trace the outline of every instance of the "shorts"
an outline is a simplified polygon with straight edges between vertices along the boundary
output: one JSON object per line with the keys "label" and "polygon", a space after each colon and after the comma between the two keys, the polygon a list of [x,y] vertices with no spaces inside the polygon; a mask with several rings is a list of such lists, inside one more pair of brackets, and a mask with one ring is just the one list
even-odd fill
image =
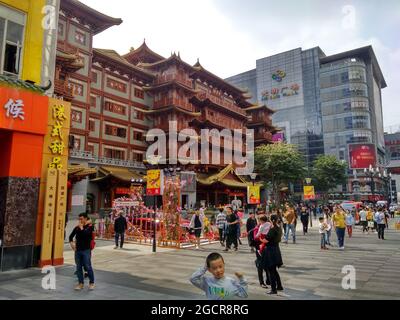
{"label": "shorts", "polygon": [[194,232],[196,238],[200,238],[201,234],[201,229],[195,229]]}
{"label": "shorts", "polygon": [[368,222],[366,221],[360,221],[360,225],[366,227],[368,226]]}

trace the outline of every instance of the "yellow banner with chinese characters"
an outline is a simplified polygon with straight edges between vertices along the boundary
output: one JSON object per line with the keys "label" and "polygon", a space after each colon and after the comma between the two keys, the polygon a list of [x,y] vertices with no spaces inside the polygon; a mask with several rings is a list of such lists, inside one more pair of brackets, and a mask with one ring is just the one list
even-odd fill
{"label": "yellow banner with chinese characters", "polygon": [[39,266],[42,267],[46,265],[52,265],[52,253],[53,233],[53,229],[56,206],[57,180],[57,170],[53,169],[48,169],[47,172],[45,191],[44,206],[44,211],[42,231],[41,252]]}
{"label": "yellow banner with chinese characters", "polygon": [[161,191],[162,177],[162,171],[160,170],[148,170],[147,173],[147,195],[161,195]]}
{"label": "yellow banner with chinese characters", "polygon": [[254,185],[256,186],[248,186],[248,190],[247,194],[248,198],[248,204],[260,204],[260,186],[258,185]]}
{"label": "yellow banner with chinese characters", "polygon": [[65,222],[66,215],[67,201],[67,188],[68,174],[68,170],[64,169],[62,170],[58,170],[57,193],[56,209],[55,216],[54,230],[54,234],[53,255],[52,254],[53,261],[53,265],[57,266],[59,265],[63,265],[64,261],[63,255],[64,249]]}
{"label": "yellow banner with chinese characters", "polygon": [[[39,198],[39,208],[36,229],[36,237],[35,244],[41,247],[42,252],[50,252],[50,260],[53,255],[52,253],[54,244],[54,229],[52,235],[51,242],[43,242],[43,239],[48,236],[43,233],[47,232],[45,229],[45,198],[47,183],[47,175],[48,169],[65,170],[68,168],[68,146],[70,126],[71,103],[65,101],[49,98],[48,117],[48,121],[47,132],[44,141],[43,149],[42,168],[41,180]],[[53,219],[52,227],[55,228],[54,222],[56,218],[54,210],[52,219]],[[67,179],[61,184],[65,185],[65,190],[67,190]],[[64,225],[63,230],[58,233],[64,233]],[[59,182],[59,187],[61,186]]]}
{"label": "yellow banner with chinese characters", "polygon": [[314,186],[304,186],[304,200],[314,200],[315,198],[315,193]]}

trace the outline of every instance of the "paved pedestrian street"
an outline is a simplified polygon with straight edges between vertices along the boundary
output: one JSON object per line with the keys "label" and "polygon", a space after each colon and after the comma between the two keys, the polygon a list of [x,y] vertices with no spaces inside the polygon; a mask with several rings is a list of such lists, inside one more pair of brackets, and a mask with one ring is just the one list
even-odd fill
{"label": "paved pedestrian street", "polygon": [[[393,225],[386,233],[386,241],[379,240],[376,233],[362,234],[360,227],[356,227],[353,238],[349,239],[346,234],[345,251],[340,251],[336,246],[327,251],[321,251],[319,247],[319,235],[314,222],[314,226],[306,237],[301,234],[299,225],[297,244],[281,244],[284,264],[280,271],[285,291],[277,296],[268,296],[265,289],[259,287],[256,269],[254,264],[255,256],[250,251],[247,244],[243,243],[238,252],[224,253],[227,274],[232,276],[235,271],[244,272],[249,284],[249,299],[256,299],[368,299],[400,299],[400,231],[394,230]],[[156,300],[161,299],[204,299],[204,295],[189,283],[189,277],[196,269],[204,264],[205,258],[211,251],[223,252],[219,243],[203,246],[200,250],[188,249],[177,250],[159,248],[156,254],[151,253],[151,246],[144,246],[128,244],[124,250],[113,250],[113,242],[99,241],[93,255],[93,264],[95,269],[96,289],[92,292],[85,290],[76,293],[73,289],[76,283],[73,253],[67,248],[65,255],[65,266],[56,269],[56,290],[45,291],[41,285],[43,276],[40,269],[6,272],[0,274],[0,299],[39,299],[43,300],[64,299],[99,299],[103,300],[130,299]],[[346,290],[342,289],[342,280],[345,275],[341,269],[347,265],[355,266],[356,274],[356,290]],[[334,242],[337,236],[332,235]]]}

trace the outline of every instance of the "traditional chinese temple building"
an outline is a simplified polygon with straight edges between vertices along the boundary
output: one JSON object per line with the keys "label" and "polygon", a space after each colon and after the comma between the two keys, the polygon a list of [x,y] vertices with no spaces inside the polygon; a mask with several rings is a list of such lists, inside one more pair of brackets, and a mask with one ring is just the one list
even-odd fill
{"label": "traditional chinese temple building", "polygon": [[[169,133],[169,121],[177,121],[177,132],[186,129],[193,129],[199,137],[202,129],[215,129],[219,131],[226,129],[230,131],[249,128],[255,130],[255,145],[272,142],[272,132],[276,131],[271,122],[272,110],[265,106],[255,105],[247,101],[250,97],[247,92],[230,84],[204,68],[199,61],[194,65],[190,65],[181,59],[179,54],[173,54],[168,58],[164,58],[152,51],[144,42],[139,48],[123,56],[130,63],[155,75],[155,79],[152,84],[143,88],[146,94],[153,100],[149,108],[142,111],[153,121],[153,126]],[[224,161],[224,146],[225,138],[220,137],[221,148],[219,161],[215,163],[211,161],[213,139],[209,139],[210,145],[209,154],[210,164],[191,163],[184,168],[197,173],[197,184],[196,203],[204,202],[208,205],[216,205],[230,203],[232,199],[239,197],[245,204],[248,181],[245,177],[240,177],[235,174],[235,168],[238,164],[233,161]],[[246,149],[245,131],[243,131],[239,144],[244,153]],[[170,149],[166,159],[171,160],[176,154],[171,155]],[[232,140],[228,148],[233,149]],[[178,148],[185,143],[181,142]]]}
{"label": "traditional chinese temple building", "polygon": [[[190,128],[200,135],[201,129],[255,129],[255,145],[272,142],[271,110],[265,106],[254,105],[248,101],[250,97],[246,91],[232,85],[207,70],[198,62],[192,65],[182,60],[178,53],[166,58],[151,50],[146,43],[124,55],[120,55],[113,50],[92,48],[92,37],[111,26],[119,25],[122,21],[102,14],[75,0],[62,0],[59,21],[56,78],[56,93],[72,102],[69,181],[71,189],[68,207],[72,212],[97,211],[110,207],[114,199],[122,195],[121,190],[129,190],[130,184],[144,179],[146,168],[144,162],[147,148],[146,135],[150,128],[160,128],[168,134],[170,121],[177,121],[177,131]],[[209,204],[229,201],[230,197],[246,195],[246,181],[232,172],[232,168],[226,169],[227,174],[217,184],[212,177],[230,164],[224,163],[223,150],[219,161],[214,164],[204,165],[193,163],[181,168],[187,171],[201,174],[197,180],[199,192],[183,193],[183,204],[194,205],[202,200]],[[224,186],[224,196],[216,197],[221,182]],[[245,150],[245,131],[239,141],[241,146]],[[166,156],[168,160],[174,156],[170,150]],[[184,144],[180,141],[178,148]]]}

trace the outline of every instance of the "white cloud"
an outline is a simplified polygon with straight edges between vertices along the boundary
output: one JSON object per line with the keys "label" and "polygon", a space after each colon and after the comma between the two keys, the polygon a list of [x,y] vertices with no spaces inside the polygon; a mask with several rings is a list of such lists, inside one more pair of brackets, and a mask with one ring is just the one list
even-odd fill
{"label": "white cloud", "polygon": [[[199,1],[181,0],[151,0],[141,1],[113,0],[111,7],[109,1],[89,0],[81,1],[106,14],[124,19],[124,23],[120,26],[112,28],[95,37],[95,47],[112,48],[122,54],[128,52],[130,47],[138,47],[145,37],[150,48],[164,56],[168,57],[172,51],[180,52],[182,58],[189,63],[194,64],[198,57],[204,67],[223,78],[255,68],[256,60],[270,55],[300,47],[304,49],[319,46],[328,55],[368,45],[373,46],[389,87],[383,90],[384,114],[385,125],[400,124],[400,110],[397,106],[400,99],[399,82],[400,48],[386,42],[378,36],[379,23],[368,20],[373,15],[374,6],[362,6],[362,2],[355,1],[356,17],[354,28],[342,28],[353,24],[342,24],[347,15],[342,10],[345,1],[323,5],[319,2],[306,1],[304,6],[294,2],[286,1],[284,5],[288,8],[270,1],[235,2],[219,0],[203,0]],[[396,14],[385,7],[376,14],[384,17],[384,9],[388,12],[388,19],[393,19]]]}

